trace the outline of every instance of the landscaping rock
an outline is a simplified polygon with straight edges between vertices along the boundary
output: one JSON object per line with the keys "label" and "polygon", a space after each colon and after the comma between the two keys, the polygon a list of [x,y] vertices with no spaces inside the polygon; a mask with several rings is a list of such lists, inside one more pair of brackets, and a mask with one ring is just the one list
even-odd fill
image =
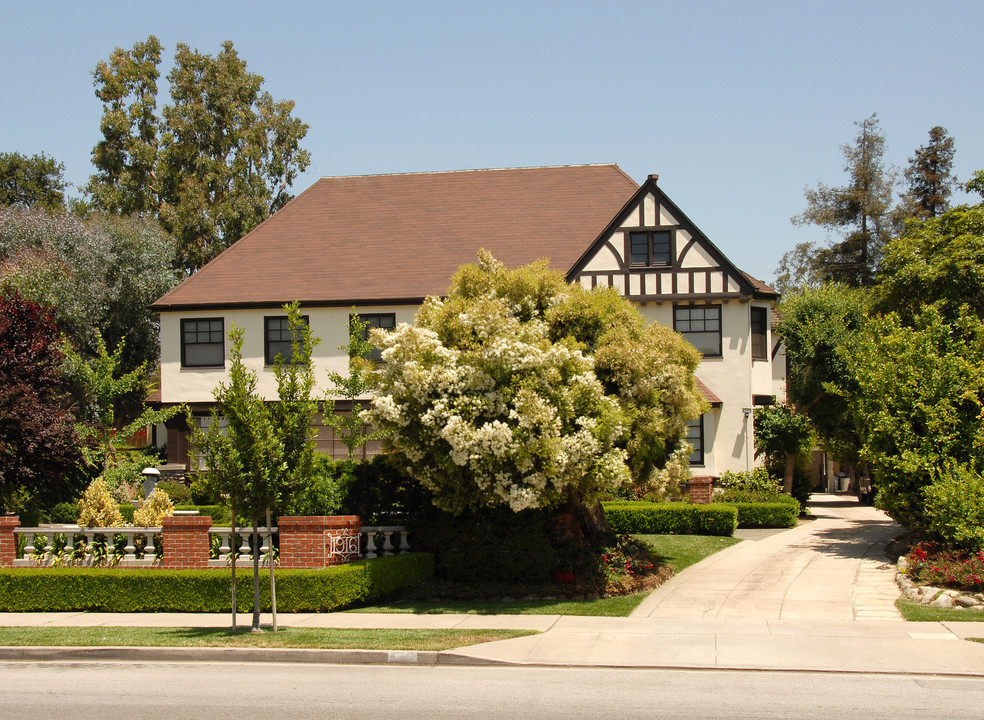
{"label": "landscaping rock", "polygon": [[981,606],[982,604],[981,600],[971,595],[960,595],[954,599],[957,606],[968,608],[971,607]]}
{"label": "landscaping rock", "polygon": [[941,593],[937,598],[928,604],[934,607],[945,608],[953,608],[955,605],[954,597],[946,593]]}

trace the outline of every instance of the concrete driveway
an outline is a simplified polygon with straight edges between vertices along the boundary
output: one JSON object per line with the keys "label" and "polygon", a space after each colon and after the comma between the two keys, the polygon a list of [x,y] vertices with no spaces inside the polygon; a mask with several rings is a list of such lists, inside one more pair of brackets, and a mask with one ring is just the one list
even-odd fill
{"label": "concrete driveway", "polygon": [[894,568],[883,555],[884,547],[902,530],[884,512],[858,503],[856,497],[816,493],[809,505],[816,519],[784,531],[738,531],[743,541],[692,566],[657,589],[632,613],[632,617],[693,619],[840,620],[902,620],[894,604],[900,593],[894,582]]}

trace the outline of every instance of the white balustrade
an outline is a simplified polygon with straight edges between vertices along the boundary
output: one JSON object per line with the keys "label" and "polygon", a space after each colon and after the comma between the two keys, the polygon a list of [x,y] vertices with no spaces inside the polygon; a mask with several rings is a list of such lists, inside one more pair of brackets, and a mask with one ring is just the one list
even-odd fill
{"label": "white balustrade", "polygon": [[[83,528],[76,525],[50,525],[38,527],[19,527],[14,530],[15,534],[27,538],[22,556],[15,559],[14,566],[51,566],[64,565],[87,566],[101,565],[131,567],[153,566],[156,562],[156,549],[154,535],[163,532],[161,527],[132,527]],[[117,538],[121,534],[124,538],[122,549],[117,550]],[[144,539],[142,552],[138,547],[138,536]],[[38,546],[38,537],[43,538],[43,545]]]}
{"label": "white balustrade", "polygon": [[[381,556],[390,556],[394,554],[393,540],[398,537],[397,554],[406,554],[410,548],[408,538],[409,532],[407,528],[402,526],[376,526],[374,527],[362,527],[361,532],[365,539],[365,551],[362,556],[367,559],[371,559]],[[383,536],[382,552],[378,553],[377,540],[378,534]]]}
{"label": "white balustrade", "polygon": [[[252,527],[238,527],[234,530],[230,527],[212,526],[209,531],[210,536],[218,536],[219,540],[218,557],[209,559],[208,567],[227,567],[231,561],[232,548],[237,546],[237,560],[241,559],[251,562],[252,558],[251,538],[252,534]],[[279,531],[277,526],[271,527],[258,527],[257,532],[260,538],[260,561],[262,566],[270,566],[270,548],[274,546],[273,537]]]}

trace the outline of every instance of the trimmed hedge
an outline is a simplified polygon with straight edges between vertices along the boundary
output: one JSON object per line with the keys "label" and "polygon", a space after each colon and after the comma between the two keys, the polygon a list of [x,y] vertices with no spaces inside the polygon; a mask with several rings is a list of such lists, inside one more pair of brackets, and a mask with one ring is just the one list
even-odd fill
{"label": "trimmed hedge", "polygon": [[[230,610],[231,571],[226,569],[180,570],[148,569],[37,568],[0,569],[0,612],[61,612],[84,611],[124,612],[226,612]],[[401,590],[418,585],[434,573],[434,557],[425,552],[360,561],[342,566],[313,570],[285,569],[276,571],[278,612],[327,612],[358,604],[370,603]],[[237,601],[239,612],[252,610],[252,568],[248,563],[237,567]],[[264,613],[270,609],[268,570],[261,570],[261,602]]]}
{"label": "trimmed hedge", "polygon": [[736,508],[738,515],[738,526],[744,528],[788,528],[796,526],[800,510],[799,502],[794,498],[789,497],[788,501],[774,502],[737,502],[713,503],[717,505]]}
{"label": "trimmed hedge", "polygon": [[731,536],[737,527],[738,511],[735,507],[718,504],[699,505],[679,502],[655,503],[643,501],[616,501],[602,503],[607,517],[615,533],[664,534],[681,534]]}
{"label": "trimmed hedge", "polygon": [[[174,506],[175,511],[197,510],[200,516],[210,516],[212,519],[213,526],[222,527],[231,525],[231,510],[229,506],[217,504],[215,505],[206,505],[184,504]],[[236,521],[243,527],[252,521],[245,518],[240,515]]]}

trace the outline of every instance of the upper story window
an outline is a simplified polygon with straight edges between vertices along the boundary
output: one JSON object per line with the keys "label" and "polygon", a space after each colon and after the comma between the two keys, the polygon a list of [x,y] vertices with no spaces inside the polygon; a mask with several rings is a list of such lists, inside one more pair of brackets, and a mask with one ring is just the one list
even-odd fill
{"label": "upper story window", "polygon": [[646,266],[669,265],[671,261],[671,233],[667,231],[631,231],[629,235],[629,245],[630,263],[634,266]]}
{"label": "upper story window", "polygon": [[722,335],[721,306],[679,306],[674,308],[674,329],[679,332],[698,350],[705,356],[722,356]]}
{"label": "upper story window", "polygon": [[769,357],[768,340],[768,330],[769,326],[768,313],[768,309],[763,307],[750,307],[751,329],[751,348],[753,360],[767,360]]}
{"label": "upper story window", "polygon": [[687,434],[686,439],[692,445],[693,450],[689,458],[689,464],[693,466],[702,466],[705,464],[704,453],[704,434],[703,415],[693,420],[687,421]]}
{"label": "upper story window", "polygon": [[[365,324],[363,336],[365,340],[369,340],[369,331],[373,328],[379,328],[387,330],[394,330],[396,324],[395,313],[376,313],[372,314],[359,314],[358,319]],[[381,352],[378,348],[374,348],[365,358],[377,362],[381,362]]]}
{"label": "upper story window", "polygon": [[224,318],[210,318],[208,319],[182,319],[181,324],[181,361],[183,367],[224,367]]}
{"label": "upper story window", "polygon": [[[287,316],[272,316],[264,318],[264,332],[265,364],[269,366],[276,364],[276,359],[279,354],[286,362],[291,362],[293,355],[292,340]],[[308,315],[301,318],[305,324],[309,324]]]}

